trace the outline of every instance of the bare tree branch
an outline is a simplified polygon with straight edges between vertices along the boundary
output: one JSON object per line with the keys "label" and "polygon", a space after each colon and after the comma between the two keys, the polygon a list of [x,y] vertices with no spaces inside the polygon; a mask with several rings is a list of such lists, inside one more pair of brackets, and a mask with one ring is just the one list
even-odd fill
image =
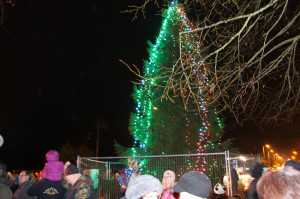
{"label": "bare tree branch", "polygon": [[[165,92],[162,97],[168,98],[170,91],[179,90],[184,104],[193,103],[197,104],[200,99],[194,79],[197,74],[192,71],[204,70],[206,76],[210,77],[210,91],[206,93],[207,103],[216,104],[220,112],[225,111],[230,111],[239,123],[251,119],[261,125],[271,125],[290,122],[300,117],[299,98],[300,94],[299,59],[299,48],[297,48],[300,38],[300,2],[289,0],[259,0],[255,1],[239,0],[234,1],[226,0],[210,0],[206,1],[198,0],[184,1],[187,11],[197,11],[190,17],[198,19],[196,29],[180,33],[180,49],[180,57],[171,70],[156,78],[166,79],[165,88]],[[194,63],[189,63],[185,58],[197,54],[201,54],[201,59]],[[187,52],[182,50],[186,43],[192,44],[193,48]],[[198,39],[188,36],[192,33],[197,33]],[[147,0],[144,6],[151,1]],[[142,10],[146,7],[138,7]]]}

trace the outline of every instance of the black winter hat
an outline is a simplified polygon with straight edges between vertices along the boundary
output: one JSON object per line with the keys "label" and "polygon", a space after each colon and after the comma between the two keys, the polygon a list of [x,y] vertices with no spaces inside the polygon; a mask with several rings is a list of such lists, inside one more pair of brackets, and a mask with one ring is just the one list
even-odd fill
{"label": "black winter hat", "polygon": [[179,181],[173,188],[174,191],[178,193],[185,192],[198,197],[207,198],[209,195],[212,189],[211,181],[206,175],[199,172],[187,172],[180,177]]}
{"label": "black winter hat", "polygon": [[252,164],[250,168],[250,173],[251,177],[256,178],[254,179],[259,179],[262,175],[263,171],[263,167],[261,163],[257,162],[256,162]]}
{"label": "black winter hat", "polygon": [[69,164],[64,173],[65,176],[69,175],[76,174],[80,173],[79,169],[74,165],[73,164]]}
{"label": "black winter hat", "polygon": [[289,166],[293,167],[298,170],[300,170],[300,163],[297,161],[293,160],[289,160],[285,162],[284,167]]}

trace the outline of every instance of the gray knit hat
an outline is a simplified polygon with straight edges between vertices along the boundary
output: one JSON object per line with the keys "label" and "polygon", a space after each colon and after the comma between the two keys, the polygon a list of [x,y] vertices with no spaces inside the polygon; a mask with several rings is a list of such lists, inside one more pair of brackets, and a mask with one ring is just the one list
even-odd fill
{"label": "gray knit hat", "polygon": [[138,199],[151,192],[156,192],[161,195],[163,190],[162,189],[162,185],[160,181],[156,178],[150,175],[140,175],[136,177],[131,179],[129,182],[125,195],[126,199]]}

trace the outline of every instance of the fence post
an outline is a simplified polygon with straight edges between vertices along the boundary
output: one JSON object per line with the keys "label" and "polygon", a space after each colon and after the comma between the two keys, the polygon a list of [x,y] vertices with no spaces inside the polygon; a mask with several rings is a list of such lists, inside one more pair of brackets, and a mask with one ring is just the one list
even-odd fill
{"label": "fence post", "polygon": [[225,151],[225,162],[226,168],[227,182],[227,186],[228,194],[231,198],[232,196],[232,183],[231,185],[232,181],[231,176],[230,161],[230,153],[229,151]]}
{"label": "fence post", "polygon": [[80,166],[80,156],[78,154],[77,159],[77,168],[81,167]]}

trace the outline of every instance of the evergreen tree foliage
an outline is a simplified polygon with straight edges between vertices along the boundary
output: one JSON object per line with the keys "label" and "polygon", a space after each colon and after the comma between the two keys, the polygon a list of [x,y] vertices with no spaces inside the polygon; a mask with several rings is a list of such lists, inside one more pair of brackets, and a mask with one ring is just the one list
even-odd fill
{"label": "evergreen tree foliage", "polygon": [[[220,119],[216,116],[216,111],[213,105],[208,105],[208,101],[204,96],[210,92],[209,78],[205,75],[205,68],[201,67],[197,70],[193,70],[193,65],[198,65],[201,61],[201,50],[197,39],[199,36],[195,33],[181,35],[180,32],[193,30],[193,24],[188,20],[183,7],[175,1],[173,1],[163,15],[164,20],[155,44],[149,43],[149,60],[144,62],[143,73],[143,78],[140,84],[134,86],[133,97],[137,106],[135,112],[131,114],[129,130],[134,139],[134,146],[121,154],[120,145],[118,148],[119,155],[129,155],[136,156],[170,154],[178,154],[201,153],[217,151],[220,147],[220,143],[222,135],[222,125]],[[192,88],[188,89],[184,92],[180,90],[166,86],[172,76],[173,79],[184,74],[172,71],[173,66],[180,63],[184,66],[186,76],[193,75],[193,81]],[[195,98],[198,103],[190,103],[191,100],[184,101],[184,99]],[[196,97],[193,93],[197,93]]]}

